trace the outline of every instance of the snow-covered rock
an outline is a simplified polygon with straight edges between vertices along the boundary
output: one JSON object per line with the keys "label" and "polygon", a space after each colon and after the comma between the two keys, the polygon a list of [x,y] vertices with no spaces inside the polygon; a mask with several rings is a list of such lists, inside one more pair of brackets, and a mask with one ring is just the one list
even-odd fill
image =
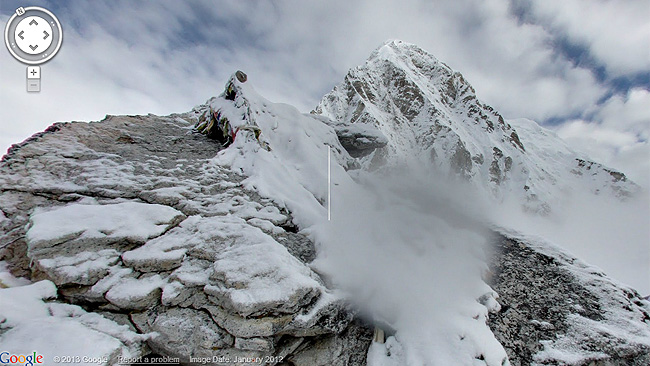
{"label": "snow-covered rock", "polygon": [[145,342],[148,336],[134,333],[127,325],[120,325],[95,313],[89,313],[77,306],[67,304],[46,302],[46,300],[56,298],[57,292],[55,285],[49,281],[42,281],[32,284],[0,289],[0,347],[5,353],[29,355],[35,353],[43,356],[42,363],[59,363],[62,357],[67,357],[76,364],[89,365],[113,365],[119,362],[119,358],[135,358],[143,355],[145,351]]}
{"label": "snow-covered rock", "polygon": [[160,235],[165,231],[175,222],[183,218],[182,213],[170,207],[161,205],[132,202],[123,202],[110,205],[94,205],[72,204],[50,211],[31,214],[32,227],[27,231],[27,238],[30,243],[30,248],[41,247],[47,248],[72,239],[85,240],[111,239],[118,240],[143,241]]}
{"label": "snow-covered rock", "polygon": [[377,149],[385,147],[388,143],[387,139],[378,129],[371,125],[367,124],[350,124],[325,118],[312,113],[313,115],[318,117],[324,123],[333,127],[341,144],[352,157],[358,158],[363,157],[368,155]]}
{"label": "snow-covered rock", "polygon": [[501,230],[497,239],[498,247],[494,256],[491,277],[492,286],[499,294],[500,311],[491,315],[489,323],[495,334],[506,349],[513,365],[545,364],[579,365],[646,365],[650,363],[650,302],[641,298],[637,292],[610,279],[599,269],[588,265],[556,246],[541,239],[506,230]]}

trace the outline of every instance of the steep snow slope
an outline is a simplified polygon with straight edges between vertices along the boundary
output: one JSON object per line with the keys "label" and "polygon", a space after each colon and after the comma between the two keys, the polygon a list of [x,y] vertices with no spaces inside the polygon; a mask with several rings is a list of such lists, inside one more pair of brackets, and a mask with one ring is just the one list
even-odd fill
{"label": "steep snow slope", "polygon": [[344,80],[325,96],[313,112],[346,124],[368,124],[376,126],[389,140],[388,146],[375,152],[364,161],[366,167],[375,168],[387,161],[389,167],[401,166],[408,163],[437,166],[442,171],[466,178],[499,200],[509,197],[531,210],[546,213],[563,200],[567,191],[587,189],[595,193],[608,192],[618,196],[624,196],[637,189],[622,173],[615,172],[576,154],[551,132],[525,120],[506,121],[496,110],[478,100],[472,87],[463,76],[415,45],[397,41],[389,41],[374,52],[364,64],[349,71]]}

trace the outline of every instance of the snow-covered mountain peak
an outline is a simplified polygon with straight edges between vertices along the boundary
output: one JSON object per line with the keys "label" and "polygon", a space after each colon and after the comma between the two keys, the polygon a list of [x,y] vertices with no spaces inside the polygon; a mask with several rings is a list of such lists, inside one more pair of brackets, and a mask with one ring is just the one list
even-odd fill
{"label": "snow-covered mountain peak", "polygon": [[324,97],[312,113],[325,116],[343,124],[363,124],[375,126],[389,140],[386,146],[361,159],[361,165],[367,169],[388,168],[407,165],[431,167],[443,174],[466,179],[498,200],[510,197],[531,210],[545,213],[551,211],[553,206],[564,199],[564,194],[573,190],[597,193],[608,192],[618,196],[624,196],[635,190],[636,186],[619,173],[592,162],[574,152],[556,135],[533,122],[507,121],[493,108],[477,99],[475,90],[463,76],[416,45],[392,39],[376,49],[364,64],[350,70],[343,81]]}

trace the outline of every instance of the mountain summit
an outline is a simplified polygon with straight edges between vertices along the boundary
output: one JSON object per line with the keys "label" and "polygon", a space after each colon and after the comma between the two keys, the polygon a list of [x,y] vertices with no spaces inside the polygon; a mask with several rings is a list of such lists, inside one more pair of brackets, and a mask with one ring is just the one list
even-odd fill
{"label": "mountain summit", "polygon": [[323,98],[312,113],[324,116],[340,123],[351,125],[362,124],[374,126],[386,136],[388,144],[365,158],[361,163],[368,169],[399,166],[403,164],[432,165],[449,174],[466,179],[500,201],[508,196],[533,211],[548,213],[572,190],[586,190],[597,194],[607,192],[622,198],[637,190],[637,186],[628,180],[625,175],[591,161],[575,152],[553,133],[526,119],[506,120],[491,107],[478,99],[474,89],[463,76],[416,45],[394,40],[376,49],[364,64],[350,70],[342,82]]}

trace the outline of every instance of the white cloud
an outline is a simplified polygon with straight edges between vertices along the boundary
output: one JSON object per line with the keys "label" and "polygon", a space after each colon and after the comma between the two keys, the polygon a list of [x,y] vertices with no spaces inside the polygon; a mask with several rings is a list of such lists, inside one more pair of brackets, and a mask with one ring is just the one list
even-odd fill
{"label": "white cloud", "polygon": [[640,88],[635,88],[630,90],[626,96],[616,96],[610,99],[602,106],[598,112],[598,117],[604,124],[613,128],[621,129],[639,134],[640,137],[647,140],[650,136],[650,91]]}
{"label": "white cloud", "polygon": [[550,217],[544,217],[527,215],[519,211],[516,206],[495,207],[495,215],[500,221],[522,232],[541,237],[565,249],[582,260],[601,269],[611,277],[639,291],[644,296],[650,294],[650,251],[648,245],[650,238],[650,196],[639,196],[625,202],[606,196],[594,196],[585,192],[573,192]]}
{"label": "white cloud", "polygon": [[592,53],[607,66],[608,70],[617,75],[643,71],[647,71],[650,65],[650,2],[646,1],[626,0],[572,0],[554,1],[534,0],[533,10],[553,27],[557,28],[575,42],[588,45]]}
{"label": "white cloud", "polygon": [[601,106],[595,107],[586,113],[592,114],[593,121],[589,122],[580,119],[567,122],[557,128],[557,134],[576,149],[583,152],[593,159],[623,172],[636,182],[646,188],[650,188],[650,146],[649,142],[650,132],[650,91],[638,88],[630,90],[626,97],[616,96],[611,98]]}

